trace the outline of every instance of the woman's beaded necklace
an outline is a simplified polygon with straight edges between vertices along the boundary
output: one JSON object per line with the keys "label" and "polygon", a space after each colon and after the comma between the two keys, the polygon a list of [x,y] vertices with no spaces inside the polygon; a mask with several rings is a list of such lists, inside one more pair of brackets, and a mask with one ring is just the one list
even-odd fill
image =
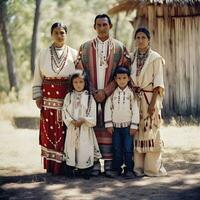
{"label": "woman's beaded necklace", "polygon": [[141,71],[142,71],[142,69],[149,54],[149,52],[150,48],[148,48],[146,52],[143,54],[142,54],[137,50],[134,54],[133,60],[132,64],[136,58],[137,71],[136,69],[136,76],[139,76]]}
{"label": "woman's beaded necklace", "polygon": [[65,65],[68,55],[68,47],[66,45],[64,46],[62,54],[59,56],[56,50],[56,47],[53,45],[50,46],[51,60],[51,67],[53,71],[57,74],[59,74],[61,70],[62,70]]}

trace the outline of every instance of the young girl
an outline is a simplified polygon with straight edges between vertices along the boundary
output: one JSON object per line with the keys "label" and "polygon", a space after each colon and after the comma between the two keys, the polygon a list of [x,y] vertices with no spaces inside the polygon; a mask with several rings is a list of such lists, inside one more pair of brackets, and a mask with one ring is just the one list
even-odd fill
{"label": "young girl", "polygon": [[73,171],[75,168],[82,169],[83,174],[84,178],[89,179],[90,177],[90,170],[94,163],[94,160],[101,158],[101,156],[95,135],[93,129],[96,124],[96,103],[93,98],[94,97],[90,94],[89,87],[89,82],[85,72],[81,70],[76,70],[76,72],[72,75],[70,83],[70,88],[71,86],[70,92],[65,96],[64,103],[62,112],[63,120],[67,127],[67,133],[65,143],[64,153],[65,153],[66,162],[69,174],[73,175]]}

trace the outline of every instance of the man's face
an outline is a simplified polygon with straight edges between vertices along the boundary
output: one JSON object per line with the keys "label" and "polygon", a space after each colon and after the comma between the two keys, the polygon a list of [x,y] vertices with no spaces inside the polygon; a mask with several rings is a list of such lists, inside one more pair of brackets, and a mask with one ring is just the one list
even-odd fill
{"label": "man's face", "polygon": [[105,16],[105,18],[99,18],[96,20],[96,24],[94,26],[95,31],[96,29],[97,35],[99,38],[100,39],[103,41],[106,41],[104,40],[108,39],[109,35],[109,32],[112,27],[111,23],[110,25],[108,20]]}

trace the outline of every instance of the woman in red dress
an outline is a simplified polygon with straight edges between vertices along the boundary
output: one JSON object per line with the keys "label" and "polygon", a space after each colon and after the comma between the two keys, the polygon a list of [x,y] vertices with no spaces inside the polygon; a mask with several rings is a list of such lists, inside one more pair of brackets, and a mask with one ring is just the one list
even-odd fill
{"label": "woman in red dress", "polygon": [[41,51],[38,57],[37,62],[35,68],[33,84],[33,98],[35,101],[38,108],[41,109],[40,124],[40,131],[39,142],[41,146],[41,154],[44,159],[44,169],[53,174],[58,175],[63,173],[63,154],[64,144],[66,133],[66,128],[62,120],[62,116],[61,111],[63,103],[63,100],[68,91],[68,79],[69,75],[73,73],[75,69],[74,62],[78,52],[65,44],[67,32],[67,27],[61,23],[54,23],[51,28],[51,34],[53,43],[45,49]]}

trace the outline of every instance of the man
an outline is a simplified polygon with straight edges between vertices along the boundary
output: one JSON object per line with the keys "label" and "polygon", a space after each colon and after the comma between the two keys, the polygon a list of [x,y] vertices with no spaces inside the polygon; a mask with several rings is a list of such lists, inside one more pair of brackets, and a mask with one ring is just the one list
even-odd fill
{"label": "man", "polygon": [[[91,89],[94,97],[97,103],[97,125],[95,128],[95,132],[102,156],[104,160],[104,166],[105,176],[112,177],[114,173],[112,171],[112,136],[105,128],[104,123],[104,116],[103,112],[106,98],[113,92],[116,87],[116,83],[113,79],[113,74],[115,70],[116,66],[122,65],[130,68],[130,58],[126,49],[121,42],[110,37],[109,33],[112,26],[111,20],[107,14],[103,14],[95,16],[94,24],[94,28],[97,34],[97,37],[81,45],[76,63],[75,64],[76,68],[80,69],[84,69],[88,74],[90,82]],[[93,175],[99,175],[100,171],[99,165],[96,164],[93,170]]]}

